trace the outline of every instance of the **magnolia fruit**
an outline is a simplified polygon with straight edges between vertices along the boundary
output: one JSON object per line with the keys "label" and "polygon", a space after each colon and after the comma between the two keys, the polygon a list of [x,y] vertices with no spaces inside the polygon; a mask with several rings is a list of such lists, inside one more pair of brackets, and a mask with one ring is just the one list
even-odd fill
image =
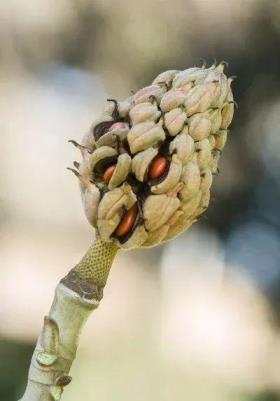
{"label": "magnolia fruit", "polygon": [[105,242],[113,241],[121,248],[150,247],[173,238],[188,228],[208,207],[213,174],[217,172],[219,158],[227,139],[227,129],[233,117],[234,106],[231,85],[232,80],[225,77],[221,64],[207,68],[192,68],[182,71],[171,70],[162,73],[148,86],[139,90],[135,94],[123,101],[110,100],[109,105],[84,137],[81,146],[72,140],[81,150],[82,163],[75,163],[76,169],[75,173],[79,177],[85,214],[101,240]]}

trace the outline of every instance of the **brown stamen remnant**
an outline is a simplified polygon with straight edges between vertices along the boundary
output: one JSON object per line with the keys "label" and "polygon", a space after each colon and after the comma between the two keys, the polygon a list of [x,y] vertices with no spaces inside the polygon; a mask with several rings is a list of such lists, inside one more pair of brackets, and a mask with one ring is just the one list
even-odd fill
{"label": "brown stamen remnant", "polygon": [[132,228],[134,224],[137,217],[138,211],[138,207],[136,202],[125,214],[122,219],[115,232],[116,236],[121,237],[127,234]]}

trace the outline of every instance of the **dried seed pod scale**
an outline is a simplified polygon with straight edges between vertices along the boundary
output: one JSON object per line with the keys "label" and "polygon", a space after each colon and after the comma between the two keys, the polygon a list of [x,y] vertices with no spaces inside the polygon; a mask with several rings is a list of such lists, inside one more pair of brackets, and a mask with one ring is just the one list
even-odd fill
{"label": "dried seed pod scale", "polygon": [[213,176],[218,172],[218,161],[227,139],[227,129],[233,117],[234,105],[230,79],[225,76],[223,63],[209,68],[192,68],[182,71],[171,70],[162,73],[148,86],[139,90],[132,97],[120,102],[111,99],[108,107],[84,137],[81,144],[71,141],[81,151],[82,161],[73,163],[76,169],[71,169],[79,179],[85,215],[96,231],[96,239],[84,257],[57,286],[52,307],[46,318],[31,361],[27,387],[21,401],[56,401],[60,399],[63,389],[71,380],[69,373],[75,354],[80,331],[91,311],[96,308],[102,298],[103,292],[112,263],[118,249],[126,249],[154,246],[173,238],[191,226],[208,207]]}

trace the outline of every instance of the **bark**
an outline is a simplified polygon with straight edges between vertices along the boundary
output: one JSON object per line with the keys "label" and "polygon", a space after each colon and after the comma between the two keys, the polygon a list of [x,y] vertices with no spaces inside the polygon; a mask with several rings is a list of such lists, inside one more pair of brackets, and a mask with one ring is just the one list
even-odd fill
{"label": "bark", "polygon": [[118,247],[112,243],[106,243],[96,240],[76,267],[70,271],[68,275],[62,279],[56,288],[53,302],[49,314],[44,319],[44,324],[36,345],[31,361],[26,390],[20,401],[56,401],[60,400],[64,387],[71,382],[70,369],[75,358],[80,332],[88,317],[93,310],[97,308],[103,294],[103,290],[114,258]]}

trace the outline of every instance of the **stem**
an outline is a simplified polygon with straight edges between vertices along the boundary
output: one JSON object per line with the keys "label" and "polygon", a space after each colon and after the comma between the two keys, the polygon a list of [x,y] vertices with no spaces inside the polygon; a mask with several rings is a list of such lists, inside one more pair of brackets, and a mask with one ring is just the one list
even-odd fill
{"label": "stem", "polygon": [[91,311],[97,308],[102,297],[105,284],[118,248],[114,243],[104,243],[96,239],[93,244],[76,267],[70,271],[68,275],[62,279],[56,287],[54,299],[48,316],[45,317],[43,327],[35,348],[31,361],[26,390],[20,401],[59,401],[64,387],[71,382],[69,372],[75,357],[78,344],[79,334]]}

